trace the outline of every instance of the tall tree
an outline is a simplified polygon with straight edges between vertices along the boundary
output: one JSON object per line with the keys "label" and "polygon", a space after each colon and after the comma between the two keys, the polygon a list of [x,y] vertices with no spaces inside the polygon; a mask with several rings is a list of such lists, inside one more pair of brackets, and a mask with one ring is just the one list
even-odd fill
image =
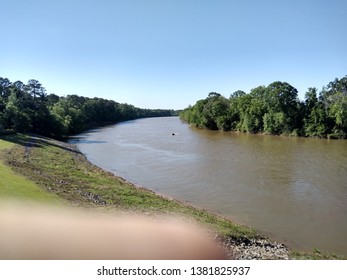
{"label": "tall tree", "polygon": [[[300,114],[299,113],[299,107],[298,92],[296,88],[285,82],[281,82],[277,81],[269,85],[267,88],[268,91],[266,99],[267,109],[268,113],[266,119],[264,114],[264,123],[266,122],[266,126],[265,130],[273,126],[268,122],[274,121],[276,124],[276,129],[277,133],[289,133],[293,131],[298,126]],[[273,131],[269,131],[267,132],[274,133]]]}
{"label": "tall tree", "polygon": [[26,85],[25,88],[25,89],[35,100],[38,96],[40,98],[44,98],[46,95],[46,91],[45,89],[40,82],[34,79],[30,79]]}
{"label": "tall tree", "polygon": [[304,131],[306,136],[325,137],[327,133],[326,118],[326,114],[324,109],[324,105],[322,101],[318,99],[317,94],[317,88],[309,88],[305,95],[305,99],[304,126]]}
{"label": "tall tree", "polygon": [[0,97],[4,98],[5,99],[10,95],[10,91],[11,81],[10,83],[9,79],[0,77]]}

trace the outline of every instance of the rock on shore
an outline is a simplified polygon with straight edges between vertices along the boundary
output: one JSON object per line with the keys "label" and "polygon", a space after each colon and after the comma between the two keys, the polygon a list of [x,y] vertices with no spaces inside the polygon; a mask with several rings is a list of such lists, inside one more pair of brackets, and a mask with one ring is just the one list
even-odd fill
{"label": "rock on shore", "polygon": [[290,253],[288,249],[285,245],[276,242],[272,242],[264,238],[260,237],[255,239],[240,238],[236,239],[231,237],[230,238],[220,237],[216,237],[216,240],[219,245],[224,248],[227,253],[229,259],[246,260],[288,260],[290,257]]}

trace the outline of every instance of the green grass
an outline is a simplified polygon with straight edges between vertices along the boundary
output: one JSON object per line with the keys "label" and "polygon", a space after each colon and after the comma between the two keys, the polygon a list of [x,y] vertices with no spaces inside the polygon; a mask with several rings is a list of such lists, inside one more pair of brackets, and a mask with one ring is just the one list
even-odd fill
{"label": "green grass", "polygon": [[291,251],[291,257],[292,259],[303,260],[344,260],[347,258],[345,257],[334,253],[326,254],[319,251],[321,250],[315,249],[311,252],[305,252],[294,250]]}
{"label": "green grass", "polygon": [[0,199],[16,199],[48,203],[56,203],[60,201],[59,197],[57,195],[49,193],[33,182],[25,178],[25,177],[14,172],[9,166],[5,165],[4,159],[6,150],[14,147],[14,143],[0,139]]}

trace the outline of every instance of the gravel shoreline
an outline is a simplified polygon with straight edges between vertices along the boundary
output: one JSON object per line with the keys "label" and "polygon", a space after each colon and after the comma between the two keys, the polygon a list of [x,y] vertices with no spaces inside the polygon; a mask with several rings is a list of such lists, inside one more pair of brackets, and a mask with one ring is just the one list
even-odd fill
{"label": "gravel shoreline", "polygon": [[255,239],[250,239],[242,238],[236,239],[231,237],[229,238],[217,237],[216,240],[217,242],[226,252],[228,259],[245,260],[286,260],[290,259],[290,252],[288,248],[283,244],[275,242],[269,241],[268,239],[260,237]]}

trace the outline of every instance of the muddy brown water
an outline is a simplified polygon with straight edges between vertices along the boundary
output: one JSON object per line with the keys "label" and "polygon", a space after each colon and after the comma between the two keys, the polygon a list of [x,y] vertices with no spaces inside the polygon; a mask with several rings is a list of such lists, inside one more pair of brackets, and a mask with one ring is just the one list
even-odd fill
{"label": "muddy brown water", "polygon": [[307,250],[319,249],[324,252],[333,252],[347,256],[347,140],[333,140],[256,135],[220,132],[193,128],[182,122],[176,116],[167,118],[150,118],[126,122],[89,131],[71,139],[91,162],[132,182],[146,187],[164,195],[171,196],[231,218],[238,222],[252,226],[264,233],[271,235],[298,249]]}

